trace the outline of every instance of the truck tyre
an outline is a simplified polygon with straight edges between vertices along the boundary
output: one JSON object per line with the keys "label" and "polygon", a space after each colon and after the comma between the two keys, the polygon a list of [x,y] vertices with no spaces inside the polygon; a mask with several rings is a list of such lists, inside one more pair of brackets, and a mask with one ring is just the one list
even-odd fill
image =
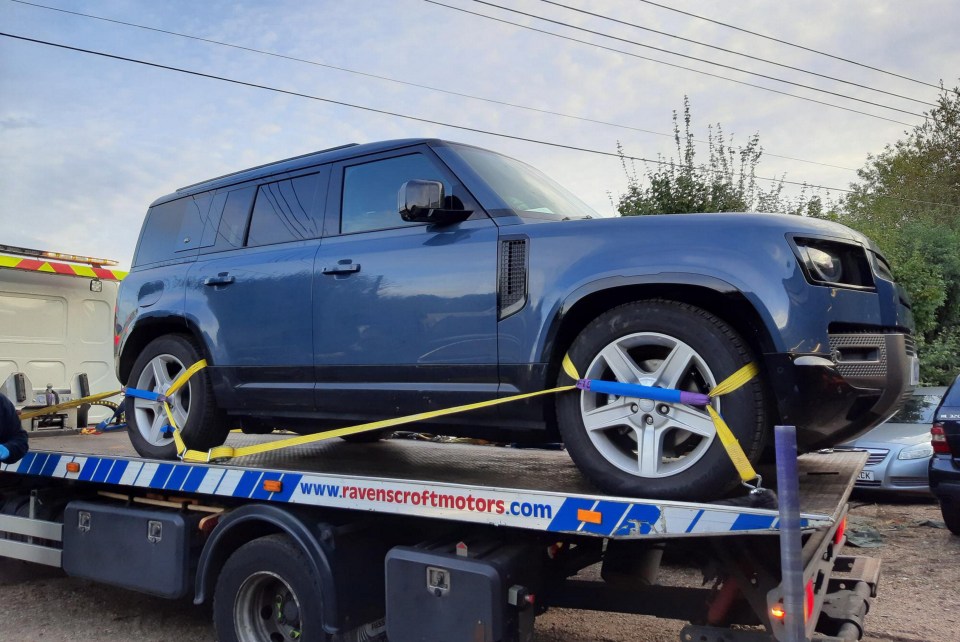
{"label": "truck tyre", "polygon": [[[740,480],[720,441],[709,415],[701,408],[576,390],[557,395],[558,428],[571,457],[584,474],[601,490],[614,494],[664,499],[700,501],[722,496]],[[588,324],[572,344],[569,354],[581,378],[635,383],[705,393],[754,358],[740,336],[724,321],[700,308],[674,301],[650,300],[630,303],[611,309]],[[764,442],[766,399],[758,376],[739,389],[713,402],[753,463],[759,458]],[[561,372],[558,385],[570,382]]]}
{"label": "truck tyre", "polygon": [[253,540],[240,547],[228,558],[220,574],[215,588],[213,609],[217,638],[220,642],[251,642],[301,640],[324,641],[330,639],[322,628],[320,580],[305,553],[287,535],[275,534]]}
{"label": "truck tyre", "polygon": [[[186,444],[191,448],[204,450],[223,444],[229,432],[225,414],[216,407],[209,376],[204,370],[199,370],[168,402]],[[182,335],[165,335],[151,341],[135,360],[127,385],[134,388],[164,393],[178,376],[201,358],[199,350],[193,341]],[[131,443],[141,456],[150,458],[173,459],[178,455],[162,403],[126,396],[125,409]]]}

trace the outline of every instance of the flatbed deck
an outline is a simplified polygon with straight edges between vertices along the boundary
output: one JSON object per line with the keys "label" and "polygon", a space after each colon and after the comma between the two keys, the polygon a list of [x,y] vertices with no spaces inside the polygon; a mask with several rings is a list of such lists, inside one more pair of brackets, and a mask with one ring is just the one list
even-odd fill
{"label": "flatbed deck", "polygon": [[[2,471],[171,493],[205,496],[206,501],[244,499],[391,513],[554,532],[566,532],[629,539],[760,533],[778,533],[778,511],[707,503],[679,502],[601,495],[584,480],[566,452],[393,439],[369,444],[354,444],[335,439],[220,463],[199,464],[143,459],[135,453],[125,433],[109,433],[100,435],[47,435],[31,439],[31,452],[18,464],[0,466]],[[862,451],[804,455],[799,458],[802,524],[807,530],[829,525],[840,517],[857,475],[867,457]],[[231,434],[227,443],[233,447],[286,437],[282,435],[256,436]],[[264,481],[280,481],[281,491],[269,492],[263,488]],[[68,462],[80,466],[76,472],[68,471]]]}

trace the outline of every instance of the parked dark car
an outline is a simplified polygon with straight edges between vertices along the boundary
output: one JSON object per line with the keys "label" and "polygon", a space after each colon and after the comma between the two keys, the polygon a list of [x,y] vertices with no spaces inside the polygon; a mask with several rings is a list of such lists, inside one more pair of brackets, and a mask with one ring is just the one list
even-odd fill
{"label": "parked dark car", "polygon": [[929,468],[930,488],[939,501],[942,515],[947,526],[954,535],[960,536],[960,376],[958,376],[946,393],[936,411],[931,432],[934,454],[930,461]]}
{"label": "parked dark car", "polygon": [[[117,374],[132,387],[163,391],[178,374],[201,357],[210,364],[173,398],[174,413],[190,447],[205,449],[222,443],[232,426],[259,433],[279,426],[306,433],[548,388],[565,381],[560,362],[568,352],[582,376],[705,392],[748,362],[757,362],[762,372],[747,385],[715,402],[751,459],[757,460],[776,422],[797,424],[802,449],[822,448],[853,438],[892,414],[916,379],[911,310],[886,261],[867,238],[841,225],[809,218],[762,214],[717,214],[600,218],[577,198],[532,167],[488,150],[439,140],[416,139],[346,146],[257,167],[180,189],[154,202],[147,213],[130,273],[121,286],[117,310]],[[702,500],[728,492],[738,480],[704,409],[580,391],[505,405],[444,420],[444,433],[523,442],[562,441],[584,474],[607,493]],[[127,414],[133,446],[146,457],[174,457],[174,449],[159,405],[127,398]]]}
{"label": "parked dark car", "polygon": [[856,488],[883,493],[929,495],[928,470],[930,458],[933,454],[930,430],[935,412],[947,387],[917,387],[897,413],[888,420],[853,440],[837,446],[836,450],[860,449],[868,451],[868,460],[856,483]]}

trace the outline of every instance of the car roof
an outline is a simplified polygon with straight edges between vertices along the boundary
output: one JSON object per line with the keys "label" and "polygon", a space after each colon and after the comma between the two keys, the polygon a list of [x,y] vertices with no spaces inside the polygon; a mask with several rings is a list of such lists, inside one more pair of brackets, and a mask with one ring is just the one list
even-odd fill
{"label": "car roof", "polygon": [[442,140],[434,138],[409,138],[382,141],[362,144],[351,143],[276,161],[230,173],[179,188],[176,192],[164,196],[156,200],[152,205],[210,190],[278,174],[310,166],[339,161],[345,159],[423,144],[445,144]]}

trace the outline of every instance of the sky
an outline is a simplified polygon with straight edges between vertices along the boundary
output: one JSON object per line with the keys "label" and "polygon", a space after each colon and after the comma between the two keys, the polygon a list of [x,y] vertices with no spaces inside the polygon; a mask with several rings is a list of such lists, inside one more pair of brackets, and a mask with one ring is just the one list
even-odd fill
{"label": "sky", "polygon": [[[561,4],[613,18],[619,23],[538,0],[437,0],[450,6],[584,41],[575,42],[420,0],[270,1],[37,0],[34,4],[0,0],[0,32],[139,60],[446,124],[434,124],[0,36],[0,243],[114,259],[129,267],[146,209],[153,200],[186,185],[248,167],[347,143],[425,136],[460,141],[499,151],[540,168],[605,216],[616,215],[614,202],[628,183],[618,158],[448,127],[452,125],[615,154],[619,142],[627,155],[653,159],[674,156],[671,115],[689,96],[695,137],[706,139],[708,125],[719,123],[737,146],[757,132],[765,152],[757,175],[846,189],[868,159],[921,122],[937,96],[937,89],[914,81],[955,86],[960,75],[960,4],[953,0],[846,0],[738,0],[660,0],[661,4],[884,70],[876,71],[635,0],[557,0]],[[729,50],[720,50],[639,29],[633,24]],[[833,80],[738,55],[735,51],[840,80]],[[640,56],[699,70],[716,76],[663,65]],[[97,16],[109,22],[49,8]]]}

